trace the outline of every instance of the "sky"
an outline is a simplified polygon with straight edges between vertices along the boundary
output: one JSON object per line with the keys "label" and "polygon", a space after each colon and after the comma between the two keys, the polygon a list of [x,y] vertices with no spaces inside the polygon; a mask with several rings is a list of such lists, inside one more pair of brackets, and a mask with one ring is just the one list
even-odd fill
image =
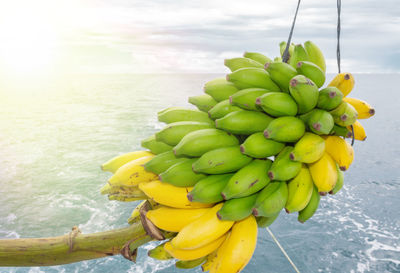
{"label": "sky", "polygon": [[[22,0],[6,1],[0,0],[0,73],[24,73],[28,74],[45,72],[90,73],[218,73],[227,71],[223,64],[223,59],[241,56],[244,51],[254,51],[263,53],[270,57],[276,57],[279,53],[279,43],[287,39],[295,10],[297,1],[293,0],[261,0],[233,1],[211,0],[194,1],[160,0],[39,0],[34,1]],[[392,73],[400,73],[400,6],[397,0],[367,1],[362,0],[342,0],[342,31],[341,42],[342,70],[351,72]],[[302,0],[292,40],[296,44],[311,40],[317,44],[323,51],[327,60],[328,72],[336,73],[336,27],[337,19],[336,0]]]}

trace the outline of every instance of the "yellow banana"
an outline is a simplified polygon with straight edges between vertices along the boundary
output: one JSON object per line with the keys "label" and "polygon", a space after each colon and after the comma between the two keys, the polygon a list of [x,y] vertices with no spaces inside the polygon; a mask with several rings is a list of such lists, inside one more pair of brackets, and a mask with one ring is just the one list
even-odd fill
{"label": "yellow banana", "polygon": [[227,232],[233,225],[234,221],[223,221],[218,219],[217,214],[218,210],[223,206],[223,203],[219,203],[209,210],[207,212],[191,223],[183,228],[171,242],[175,248],[186,249],[193,249],[201,247],[215,240]]}
{"label": "yellow banana", "polygon": [[128,224],[132,224],[137,221],[140,217],[140,208],[144,205],[147,200],[144,200],[138,204],[132,212],[131,216],[129,217],[127,221],[128,221]]}
{"label": "yellow banana", "polygon": [[[365,130],[361,123],[357,120],[354,124],[352,124],[354,132],[354,137],[357,141],[358,140],[364,141],[367,137]],[[351,131],[351,127],[349,126],[347,126],[347,129]]]}
{"label": "yellow banana", "polygon": [[127,153],[120,155],[119,155],[113,158],[101,165],[101,169],[104,171],[108,171],[114,173],[122,166],[131,161],[142,157],[154,155],[151,152],[147,151],[136,151],[134,152]]}
{"label": "yellow banana", "polygon": [[318,189],[318,193],[326,193],[332,190],[336,184],[337,178],[337,171],[335,162],[329,154],[326,151],[321,158],[317,161],[313,163],[309,164],[309,170],[313,179],[314,183]]}
{"label": "yellow banana", "polygon": [[157,179],[159,177],[155,174],[150,172],[145,171],[144,164],[152,159],[155,155],[151,155],[134,160],[127,163],[118,169],[114,175],[108,181],[111,186],[134,186],[139,184],[139,183],[152,181]]}
{"label": "yellow banana", "polygon": [[146,217],[155,225],[160,229],[172,232],[178,232],[184,227],[192,222],[209,210],[209,208],[189,209],[180,209],[163,206],[153,210],[147,211]]}
{"label": "yellow banana", "polygon": [[313,190],[313,181],[309,169],[304,163],[299,173],[288,183],[288,198],[285,207],[286,211],[289,213],[303,210],[307,205],[310,201]]}
{"label": "yellow banana", "polygon": [[166,206],[177,208],[203,208],[212,206],[214,204],[204,204],[195,202],[191,202],[187,199],[187,195],[194,187],[177,187],[167,183],[164,183],[158,180],[157,180],[146,183],[139,184],[139,189],[143,191],[148,197],[156,202]]}
{"label": "yellow banana", "polygon": [[250,214],[250,216],[234,224],[228,237],[218,250],[217,253],[217,257],[210,270],[210,273],[234,273],[239,272],[247,265],[251,258],[255,249],[257,240],[257,223],[254,216]]}
{"label": "yellow banana", "polygon": [[342,92],[344,96],[346,96],[351,92],[353,88],[355,83],[353,75],[350,73],[339,73],[341,74],[337,74],[334,78],[329,84],[328,86],[332,86],[336,87]]}
{"label": "yellow banana", "polygon": [[108,182],[106,185],[102,187],[100,191],[102,195],[107,194],[124,194],[126,195],[130,194],[131,195],[143,193],[141,190],[139,190],[137,185],[133,186],[122,186],[110,185]]}
{"label": "yellow banana", "polygon": [[211,253],[221,246],[221,245],[227,237],[227,233],[213,241],[201,247],[189,250],[176,248],[169,242],[166,243],[164,247],[167,252],[172,256],[177,259],[184,261],[197,259],[201,257],[203,257]]}
{"label": "yellow banana", "polygon": [[336,136],[326,136],[325,139],[326,152],[337,162],[341,170],[344,171],[348,169],[352,162],[354,158],[354,151],[351,145],[346,141],[340,137]]}
{"label": "yellow banana", "polygon": [[366,102],[362,100],[354,98],[352,98],[346,97],[342,100],[352,105],[356,110],[358,114],[358,119],[367,119],[374,115],[375,113],[375,109],[370,105]]}
{"label": "yellow banana", "polygon": [[[217,254],[217,250],[213,252],[208,255],[207,254],[206,261],[201,267],[203,272],[209,271],[210,270],[212,265],[216,259]],[[229,236],[228,234],[227,236]]]}

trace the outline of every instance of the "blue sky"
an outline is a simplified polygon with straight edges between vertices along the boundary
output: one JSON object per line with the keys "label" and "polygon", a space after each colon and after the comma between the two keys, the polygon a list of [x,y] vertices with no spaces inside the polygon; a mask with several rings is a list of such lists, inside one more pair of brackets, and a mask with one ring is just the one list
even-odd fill
{"label": "blue sky", "polygon": [[[40,48],[45,48],[42,58],[52,63],[54,69],[70,72],[117,73],[146,73],[185,72],[189,73],[224,72],[223,59],[241,55],[245,51],[260,51],[271,57],[279,55],[278,44],[287,38],[297,1],[293,0],[265,1],[258,0],[238,1],[206,0],[200,1],[146,0],[116,0],[110,1],[90,0],[51,1],[47,0],[29,1],[15,0],[13,4],[2,2],[0,8],[4,14],[12,15],[13,20],[17,20],[26,33],[38,32],[25,44],[20,36],[18,41],[13,41],[14,31],[5,40],[11,41],[8,50],[18,42],[20,46],[19,52],[29,56],[34,55],[33,48],[38,52]],[[353,0],[342,0],[342,70],[353,72],[400,72],[400,6],[396,0],[371,1]],[[312,39],[323,51],[327,59],[329,72],[336,72],[336,0],[321,1],[313,0],[302,0],[292,42],[299,43]],[[0,21],[3,26],[13,26],[13,21]],[[29,11],[28,19],[21,10],[22,5]],[[40,26],[48,28],[43,33]],[[12,61],[9,53],[4,55]]]}

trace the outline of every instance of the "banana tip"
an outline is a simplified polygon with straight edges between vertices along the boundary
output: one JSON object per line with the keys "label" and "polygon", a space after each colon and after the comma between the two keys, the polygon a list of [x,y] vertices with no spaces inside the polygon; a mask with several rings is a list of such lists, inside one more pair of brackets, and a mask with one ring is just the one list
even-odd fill
{"label": "banana tip", "polygon": [[299,222],[302,224],[306,223],[305,222],[305,221],[298,219],[298,223]]}
{"label": "banana tip", "polygon": [[240,149],[241,153],[243,153],[244,155],[245,151],[245,149],[243,145],[244,144],[240,145]]}
{"label": "banana tip", "polygon": [[253,208],[252,210],[252,214],[255,216],[259,216],[257,215],[259,214],[257,208]]}
{"label": "banana tip", "polygon": [[334,193],[332,189],[330,192],[329,190],[329,194],[333,195]]}
{"label": "banana tip", "polygon": [[296,68],[300,68],[303,64],[303,62],[299,61],[301,62],[298,62],[296,66],[298,67]]}
{"label": "banana tip", "polygon": [[270,62],[266,62],[268,63],[265,63],[264,68],[267,69],[270,67],[271,63]]}
{"label": "banana tip", "polygon": [[371,116],[375,114],[375,110],[376,109],[372,108],[368,111]]}
{"label": "banana tip", "polygon": [[341,171],[346,171],[347,170],[346,166],[341,166],[339,167]]}
{"label": "banana tip", "polygon": [[218,219],[221,220],[222,220],[222,216],[221,216],[219,211],[218,210],[217,214],[216,214]]}
{"label": "banana tip", "polygon": [[187,198],[191,203],[193,201],[193,197],[190,192],[189,194],[188,192],[187,197]]}
{"label": "banana tip", "polygon": [[347,116],[348,115],[344,114],[340,116],[340,118],[342,121],[346,121],[347,120]]}
{"label": "banana tip", "polygon": [[317,122],[315,123],[313,123],[312,126],[316,131],[320,131],[321,127],[321,124]]}
{"label": "banana tip", "polygon": [[228,200],[226,198],[226,195],[222,192],[221,191],[221,195],[224,200]]}
{"label": "banana tip", "polygon": [[293,162],[295,159],[295,155],[292,153],[294,152],[290,153],[289,157]]}
{"label": "banana tip", "polygon": [[291,79],[290,82],[290,86],[295,87],[298,83],[297,79]]}
{"label": "banana tip", "polygon": [[232,100],[232,96],[229,96],[229,103],[232,104],[233,98]]}
{"label": "banana tip", "polygon": [[255,102],[256,105],[261,105],[261,99],[262,98],[258,97]]}
{"label": "banana tip", "polygon": [[286,207],[285,209],[286,213],[290,214],[290,212]]}
{"label": "banana tip", "polygon": [[274,173],[272,171],[268,171],[268,176],[272,181],[274,178]]}
{"label": "banana tip", "polygon": [[270,134],[269,133],[266,129],[263,134],[264,134],[264,137],[268,139]]}
{"label": "banana tip", "polygon": [[326,196],[327,194],[327,192],[319,192],[319,195],[322,196]]}
{"label": "banana tip", "polygon": [[332,91],[327,94],[329,94],[329,98],[334,99],[332,98],[336,97],[337,93],[333,91]]}
{"label": "banana tip", "polygon": [[344,76],[345,81],[346,80],[349,80],[350,78],[350,74],[348,73],[347,72]]}

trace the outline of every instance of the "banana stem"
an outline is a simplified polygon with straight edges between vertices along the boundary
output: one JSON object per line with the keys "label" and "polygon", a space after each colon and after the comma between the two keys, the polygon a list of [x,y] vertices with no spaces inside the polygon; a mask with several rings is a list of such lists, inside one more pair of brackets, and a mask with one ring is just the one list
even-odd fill
{"label": "banana stem", "polygon": [[152,238],[147,234],[139,220],[126,228],[118,229],[90,234],[81,234],[78,228],[74,227],[71,233],[62,236],[45,238],[0,239],[0,266],[51,266],[71,263],[121,254],[126,258],[134,261],[135,257],[136,249],[140,246],[152,240]]}

